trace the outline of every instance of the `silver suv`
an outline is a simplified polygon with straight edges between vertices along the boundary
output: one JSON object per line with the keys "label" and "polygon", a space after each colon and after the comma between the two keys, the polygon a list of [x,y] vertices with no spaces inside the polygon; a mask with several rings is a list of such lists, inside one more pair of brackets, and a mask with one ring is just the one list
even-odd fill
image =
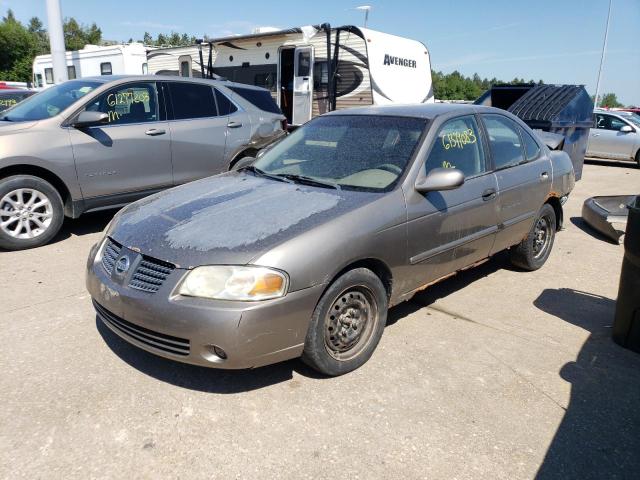
{"label": "silver suv", "polygon": [[163,189],[229,170],[242,157],[255,155],[257,151],[285,134],[284,117],[267,90],[230,81],[153,76],[114,76],[73,80],[53,87],[22,102],[0,115],[0,247],[15,250],[43,245],[52,239],[61,227],[65,216],[75,218],[87,211],[118,207]]}
{"label": "silver suv", "polygon": [[587,149],[586,156],[618,160],[635,161],[640,168],[640,116],[630,112],[620,111],[594,110],[594,126],[591,130]]}

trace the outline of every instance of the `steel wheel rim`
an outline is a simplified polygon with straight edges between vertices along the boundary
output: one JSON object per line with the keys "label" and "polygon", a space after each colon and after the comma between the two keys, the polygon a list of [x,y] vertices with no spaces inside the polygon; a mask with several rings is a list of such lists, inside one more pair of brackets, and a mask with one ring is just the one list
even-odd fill
{"label": "steel wheel rim", "polygon": [[534,258],[538,259],[544,255],[547,249],[551,239],[551,224],[549,220],[545,215],[537,220],[534,230],[533,247]]}
{"label": "steel wheel rim", "polygon": [[0,201],[0,230],[7,235],[16,239],[30,239],[38,237],[48,230],[51,224],[53,217],[53,208],[50,199],[43,193],[37,190],[29,188],[18,188],[4,195]]}
{"label": "steel wheel rim", "polygon": [[336,297],[325,317],[324,327],[326,351],[335,359],[345,361],[356,357],[368,346],[373,336],[373,331],[378,319],[378,311],[373,292],[363,285],[349,288]]}

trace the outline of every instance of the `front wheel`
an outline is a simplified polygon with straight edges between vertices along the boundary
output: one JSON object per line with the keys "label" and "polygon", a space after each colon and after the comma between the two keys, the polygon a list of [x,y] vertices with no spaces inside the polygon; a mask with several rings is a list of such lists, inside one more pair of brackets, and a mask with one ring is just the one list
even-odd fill
{"label": "front wheel", "polygon": [[380,279],[371,270],[359,268],[350,271],[338,278],[327,290],[321,298],[313,313],[311,323],[306,337],[302,360],[316,370],[326,375],[335,376],[345,374],[363,365],[371,356],[380,340],[386,324],[388,304],[386,291]]}
{"label": "front wheel", "polygon": [[36,247],[46,244],[55,236],[62,226],[64,216],[62,199],[57,191],[51,184],[40,178],[27,175],[16,175],[0,180],[0,247],[9,250],[18,250]]}
{"label": "front wheel", "polygon": [[556,228],[556,216],[555,211],[551,205],[545,204],[540,211],[527,237],[519,244],[511,249],[511,262],[515,265],[525,270],[532,271],[536,270],[542,267],[548,258],[554,243]]}

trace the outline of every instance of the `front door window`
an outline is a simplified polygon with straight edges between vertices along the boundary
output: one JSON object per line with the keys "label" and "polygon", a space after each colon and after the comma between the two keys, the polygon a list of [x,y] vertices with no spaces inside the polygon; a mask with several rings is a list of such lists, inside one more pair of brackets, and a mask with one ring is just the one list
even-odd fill
{"label": "front door window", "polygon": [[121,85],[100,96],[86,107],[86,111],[97,111],[109,114],[108,124],[115,125],[158,121],[158,104],[156,94],[155,83],[136,83]]}

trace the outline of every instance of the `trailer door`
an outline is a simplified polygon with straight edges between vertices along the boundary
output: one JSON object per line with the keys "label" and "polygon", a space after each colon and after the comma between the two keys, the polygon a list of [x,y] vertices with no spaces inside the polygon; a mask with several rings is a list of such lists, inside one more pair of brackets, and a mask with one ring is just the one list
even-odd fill
{"label": "trailer door", "polygon": [[292,125],[300,125],[305,123],[311,119],[312,109],[312,103],[313,53],[313,46],[304,46],[295,48],[294,73],[294,79],[293,106]]}

